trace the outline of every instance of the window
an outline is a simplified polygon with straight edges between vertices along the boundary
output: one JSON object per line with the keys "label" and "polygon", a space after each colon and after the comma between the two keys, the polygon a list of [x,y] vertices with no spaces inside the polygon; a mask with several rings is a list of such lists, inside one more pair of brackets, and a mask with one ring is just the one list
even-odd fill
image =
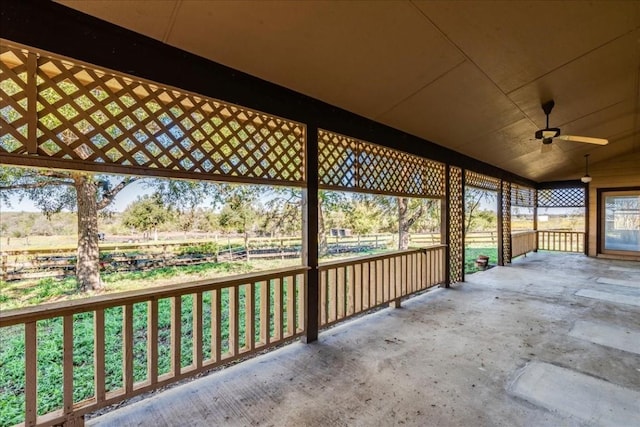
{"label": "window", "polygon": [[640,190],[631,190],[627,191],[608,191],[602,193],[601,218],[601,252],[606,253],[627,253],[631,252],[640,253]]}

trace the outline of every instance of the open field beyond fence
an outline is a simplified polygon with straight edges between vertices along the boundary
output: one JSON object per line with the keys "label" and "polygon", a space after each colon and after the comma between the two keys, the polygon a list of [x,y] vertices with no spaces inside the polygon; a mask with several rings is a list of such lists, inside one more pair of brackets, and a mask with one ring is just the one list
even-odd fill
{"label": "open field beyond fence", "polygon": [[[270,238],[251,238],[248,242],[248,248],[244,248],[242,238],[235,238],[208,240],[170,240],[145,242],[109,241],[100,243],[100,270],[106,273],[132,271],[142,271],[150,269],[194,265],[236,260],[263,259],[290,259],[301,258],[302,239],[294,237]],[[10,249],[3,244],[0,263],[2,281],[68,276],[75,274],[76,246],[55,237],[49,237],[45,240],[32,238],[32,245],[18,249]],[[395,249],[397,242],[397,236],[389,234],[342,237],[328,237],[328,256],[335,256],[343,254],[362,254],[374,251]],[[469,233],[465,236],[468,247],[492,247],[497,245],[497,232],[483,232],[481,233]],[[440,243],[440,234],[412,234],[410,243],[411,247],[421,247]]]}

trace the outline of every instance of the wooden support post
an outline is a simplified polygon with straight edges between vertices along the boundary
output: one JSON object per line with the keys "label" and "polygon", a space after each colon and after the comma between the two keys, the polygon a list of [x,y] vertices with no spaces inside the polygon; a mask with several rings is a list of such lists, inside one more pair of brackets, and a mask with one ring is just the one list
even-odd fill
{"label": "wooden support post", "polygon": [[461,237],[460,248],[461,252],[459,256],[460,256],[460,279],[463,283],[465,280],[465,269],[466,235],[465,228],[466,206],[465,200],[466,186],[466,170],[461,168],[460,186],[461,184],[460,195],[461,199],[460,220],[460,233]]}
{"label": "wooden support post", "polygon": [[441,234],[442,232],[441,240],[445,245],[445,265],[444,284],[445,288],[449,288],[451,283],[451,246],[450,229],[451,229],[449,209],[451,203],[450,176],[450,166],[448,163],[445,167],[445,197],[441,206]]}
{"label": "wooden support post", "polygon": [[318,337],[319,321],[319,314],[318,293],[319,289],[318,252],[318,211],[319,207],[318,194],[318,128],[313,126],[308,126],[306,138],[306,157],[307,161],[306,168],[307,187],[303,192],[303,242],[302,246],[303,256],[302,262],[308,266],[305,308],[305,331],[302,341],[308,343],[316,341]]}
{"label": "wooden support post", "polygon": [[499,190],[497,196],[497,216],[498,238],[498,266],[504,266],[504,258],[505,254],[504,247],[503,229],[504,222],[503,207],[503,185],[501,181]]}
{"label": "wooden support post", "polygon": [[589,220],[589,189],[590,191],[589,183],[585,183],[584,188],[585,194],[584,201],[585,229],[583,245],[583,251],[585,255],[589,255],[589,229],[590,225]]}
{"label": "wooden support post", "polygon": [[[539,247],[539,242],[538,221],[538,213],[537,200],[537,196],[536,194],[533,210],[533,228],[535,232],[534,252],[537,252]],[[536,192],[537,194],[537,189]]]}

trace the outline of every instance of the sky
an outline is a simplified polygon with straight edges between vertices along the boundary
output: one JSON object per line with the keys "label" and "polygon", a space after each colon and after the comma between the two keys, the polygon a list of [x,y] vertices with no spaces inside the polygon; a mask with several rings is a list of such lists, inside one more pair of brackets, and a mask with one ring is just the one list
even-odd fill
{"label": "sky", "polygon": [[[140,180],[129,185],[116,195],[116,197],[112,205],[112,209],[118,212],[124,211],[129,204],[134,201],[140,196],[151,193],[151,190],[146,189]],[[39,212],[39,210],[28,197],[24,197],[21,202],[17,196],[10,196],[10,206],[0,200],[0,212]]]}
{"label": "sky", "polygon": [[[118,212],[123,212],[127,206],[141,196],[152,193],[151,189],[146,188],[144,181],[137,181],[130,184],[117,194],[113,203],[109,209]],[[10,206],[0,200],[0,212],[39,212],[39,210],[26,196],[21,202],[17,196],[12,196],[10,199]],[[485,210],[497,211],[497,198],[482,198],[480,205],[480,209]]]}

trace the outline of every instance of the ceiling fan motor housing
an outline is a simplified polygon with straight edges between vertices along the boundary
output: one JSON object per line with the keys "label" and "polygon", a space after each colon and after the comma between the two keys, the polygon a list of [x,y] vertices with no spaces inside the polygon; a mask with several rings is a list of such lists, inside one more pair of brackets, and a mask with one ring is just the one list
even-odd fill
{"label": "ceiling fan motor housing", "polygon": [[[541,129],[536,131],[535,136],[536,139],[542,139],[545,144],[551,143],[551,139],[556,137],[560,135],[560,129],[558,128],[544,128],[546,129]],[[550,140],[547,143],[546,140]]]}

